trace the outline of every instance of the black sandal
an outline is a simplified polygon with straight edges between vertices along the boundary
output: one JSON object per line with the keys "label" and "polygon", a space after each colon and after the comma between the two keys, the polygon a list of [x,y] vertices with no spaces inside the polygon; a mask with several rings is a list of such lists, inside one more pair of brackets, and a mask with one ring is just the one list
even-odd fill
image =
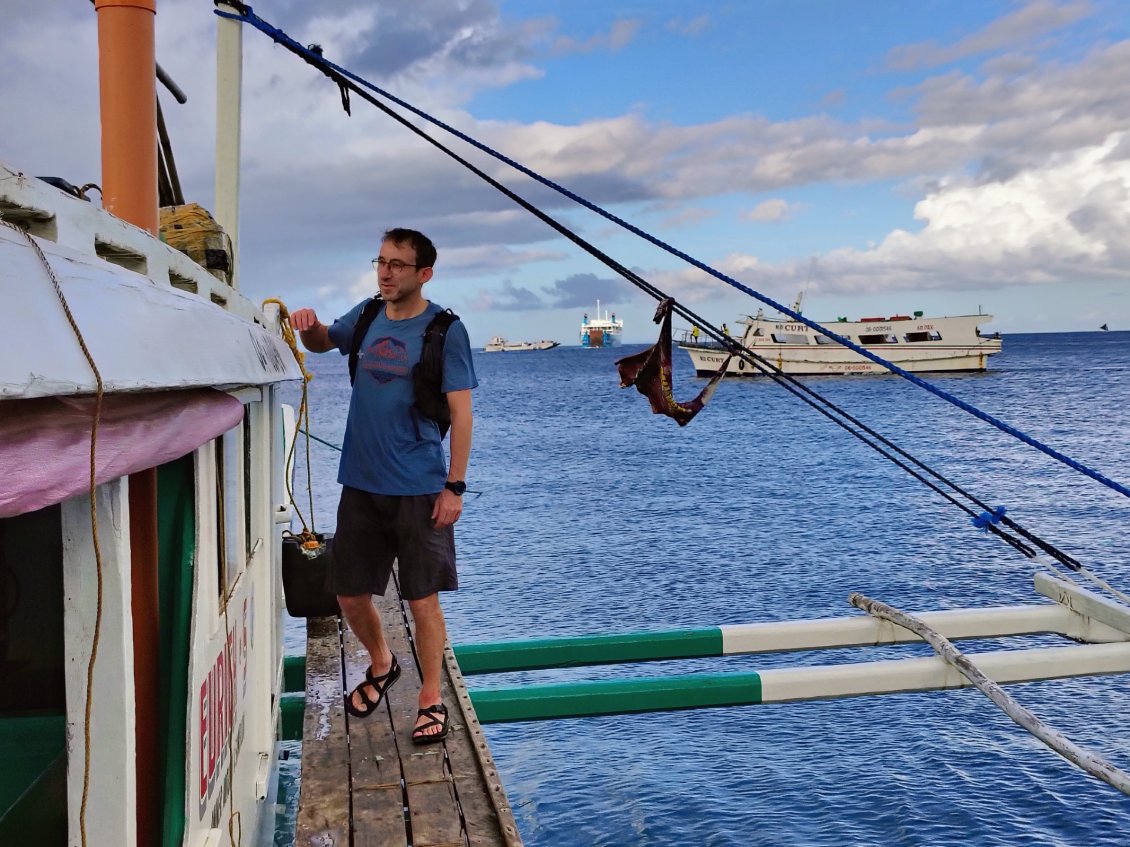
{"label": "black sandal", "polygon": [[[392,685],[401,675],[401,670],[394,655],[389,671],[381,676],[373,676],[371,665],[366,671],[366,679],[361,683],[346,697],[345,704],[346,712],[358,718],[365,718],[371,715],[376,710],[383,700],[385,694]],[[362,708],[355,706],[353,702],[353,694],[358,694],[363,704]],[[376,691],[376,700],[371,699],[366,691],[369,685]]]}
{"label": "black sandal", "polygon": [[[425,709],[419,709],[417,718],[426,717],[428,721],[414,728],[411,739],[416,744],[428,744],[438,742],[444,739],[448,733],[447,710],[443,703],[440,703]],[[440,732],[425,735],[425,731],[436,726],[441,727]]]}

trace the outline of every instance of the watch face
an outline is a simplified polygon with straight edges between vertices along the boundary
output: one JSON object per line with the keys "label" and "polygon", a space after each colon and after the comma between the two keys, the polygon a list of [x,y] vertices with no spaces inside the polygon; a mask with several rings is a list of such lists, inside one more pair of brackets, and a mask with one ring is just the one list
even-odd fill
{"label": "watch face", "polygon": [[464,481],[445,482],[445,488],[461,496],[466,492],[466,485]]}

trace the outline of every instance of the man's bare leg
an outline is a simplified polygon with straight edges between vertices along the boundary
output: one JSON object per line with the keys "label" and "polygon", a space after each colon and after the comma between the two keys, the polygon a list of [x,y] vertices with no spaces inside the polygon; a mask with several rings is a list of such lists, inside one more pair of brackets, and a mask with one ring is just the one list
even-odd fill
{"label": "man's bare leg", "polygon": [[[439,600],[439,595],[436,593],[418,600],[410,600],[409,604],[415,626],[417,653],[421,670],[422,684],[419,696],[419,708],[423,709],[441,703],[440,683],[446,634],[445,622]],[[442,727],[433,726],[423,732],[428,735],[439,733]],[[417,725],[428,719],[419,718]]]}
{"label": "man's bare leg", "polygon": [[[372,602],[372,594],[352,596],[338,596],[337,600],[350,627],[369,654],[372,673],[373,677],[379,677],[389,672],[392,662],[392,654],[384,635],[380,618]],[[351,701],[357,709],[363,709],[365,704],[355,692]],[[377,693],[371,684],[367,684],[367,695],[374,701]]]}

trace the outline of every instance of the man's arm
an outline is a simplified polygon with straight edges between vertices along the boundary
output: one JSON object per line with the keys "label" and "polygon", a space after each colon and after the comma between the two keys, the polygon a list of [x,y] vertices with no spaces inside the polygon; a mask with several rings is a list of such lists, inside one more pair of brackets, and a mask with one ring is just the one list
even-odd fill
{"label": "man's arm", "polygon": [[327,352],[336,348],[328,333],[329,328],[318,320],[315,309],[303,308],[291,313],[290,318],[292,327],[298,331],[303,345],[309,351],[318,353]]}
{"label": "man's arm", "polygon": [[[451,417],[450,438],[450,463],[448,481],[465,480],[471,447],[473,422],[471,394],[471,389],[446,392]],[[434,508],[432,518],[437,528],[456,523],[462,512],[462,497],[445,488],[441,491]]]}

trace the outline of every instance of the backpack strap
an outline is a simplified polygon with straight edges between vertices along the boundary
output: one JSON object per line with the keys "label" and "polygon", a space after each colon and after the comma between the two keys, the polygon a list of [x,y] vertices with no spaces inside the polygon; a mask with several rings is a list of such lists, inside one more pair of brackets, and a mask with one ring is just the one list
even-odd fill
{"label": "backpack strap", "polygon": [[377,296],[369,300],[364,306],[355,326],[351,342],[348,365],[351,385],[355,382],[356,372],[360,356],[360,351],[364,338],[373,322],[384,306],[384,300]]}
{"label": "backpack strap", "polygon": [[425,329],[420,361],[413,369],[415,407],[420,416],[435,421],[439,428],[441,439],[445,437],[450,427],[450,412],[446,397],[442,391],[444,350],[447,333],[450,327],[459,317],[451,309],[445,309],[435,314]]}

